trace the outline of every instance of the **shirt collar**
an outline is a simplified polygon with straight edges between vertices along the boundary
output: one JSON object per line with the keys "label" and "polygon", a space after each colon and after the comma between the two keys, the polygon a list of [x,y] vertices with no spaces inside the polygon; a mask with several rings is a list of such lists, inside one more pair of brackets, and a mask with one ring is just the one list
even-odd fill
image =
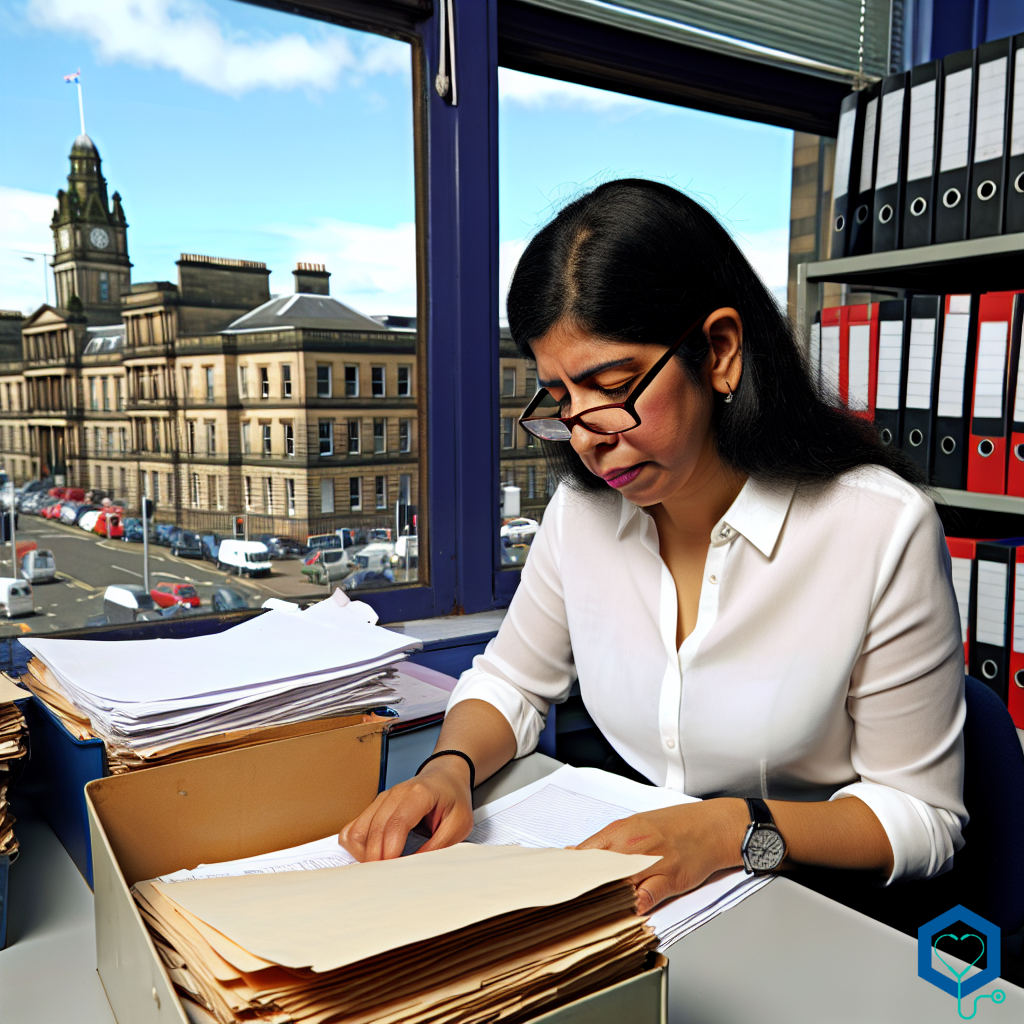
{"label": "shirt collar", "polygon": [[[796,483],[765,483],[749,478],[726,513],[712,531],[711,542],[716,545],[729,542],[737,532],[741,534],[767,558],[772,557],[796,489]],[[616,539],[620,539],[627,526],[642,509],[622,497]]]}

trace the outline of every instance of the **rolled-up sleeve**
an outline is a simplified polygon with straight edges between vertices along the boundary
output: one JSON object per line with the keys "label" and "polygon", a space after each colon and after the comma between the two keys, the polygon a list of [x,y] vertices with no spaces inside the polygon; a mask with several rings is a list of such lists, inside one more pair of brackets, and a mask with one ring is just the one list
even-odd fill
{"label": "rolled-up sleeve", "polygon": [[940,522],[930,502],[922,496],[906,504],[882,561],[866,636],[851,679],[847,708],[854,724],[850,758],[860,780],[839,789],[831,799],[856,796],[872,809],[887,834],[894,856],[894,868],[887,882],[926,878],[949,869],[954,853],[963,846],[961,831],[968,818],[963,802],[963,726],[965,718],[963,654],[948,555]]}
{"label": "rolled-up sleeve", "polygon": [[565,505],[563,488],[559,488],[546,510],[522,573],[521,581],[497,636],[489,643],[484,653],[475,657],[471,668],[463,673],[449,700],[448,710],[466,699],[480,699],[493,705],[506,717],[516,736],[518,758],[535,750],[550,704],[564,702],[576,677],[566,613],[560,566],[560,535],[564,525]]}

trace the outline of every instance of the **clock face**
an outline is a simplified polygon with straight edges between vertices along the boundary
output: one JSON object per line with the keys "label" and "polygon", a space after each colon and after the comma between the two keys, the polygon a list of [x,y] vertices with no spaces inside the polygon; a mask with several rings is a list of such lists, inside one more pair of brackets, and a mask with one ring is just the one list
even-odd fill
{"label": "clock face", "polygon": [[106,230],[100,227],[92,228],[89,236],[90,242],[93,246],[99,249],[106,249],[110,241],[109,236]]}
{"label": "clock face", "polygon": [[773,829],[765,828],[758,828],[753,831],[747,845],[747,853],[750,863],[754,870],[765,871],[775,870],[781,863],[785,853],[785,845],[780,834]]}
{"label": "clock face", "polygon": [[70,238],[70,234],[67,227],[62,227],[59,232],[59,247],[63,250],[69,249]]}

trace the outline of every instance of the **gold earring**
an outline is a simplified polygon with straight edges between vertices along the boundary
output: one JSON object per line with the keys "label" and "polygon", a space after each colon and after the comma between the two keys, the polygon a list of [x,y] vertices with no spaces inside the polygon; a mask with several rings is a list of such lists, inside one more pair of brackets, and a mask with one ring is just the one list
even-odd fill
{"label": "gold earring", "polygon": [[724,404],[731,404],[734,398],[734,394],[733,390],[726,380],[726,385],[729,390],[729,394],[724,398]]}

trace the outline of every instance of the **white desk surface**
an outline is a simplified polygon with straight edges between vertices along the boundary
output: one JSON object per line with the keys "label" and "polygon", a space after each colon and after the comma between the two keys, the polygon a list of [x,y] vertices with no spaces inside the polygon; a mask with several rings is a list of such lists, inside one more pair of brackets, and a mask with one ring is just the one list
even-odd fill
{"label": "white desk surface", "polygon": [[[862,1024],[866,1021],[899,1024],[927,1024],[958,1019],[955,1000],[917,977],[916,943],[910,938],[781,877],[734,908],[669,948],[669,1019],[672,1024],[734,1024],[745,1021],[785,1024]],[[17,826],[23,850],[10,876],[9,948],[0,952],[0,1023],[18,1024],[116,1024],[96,973],[92,894],[47,824],[24,814]],[[480,804],[544,776],[559,764],[537,753],[509,766],[476,790]],[[978,1022],[1024,1020],[1024,990],[1000,981],[1008,999],[998,1007],[985,1000],[979,1005]],[[973,996],[964,1000],[965,1013],[971,1011]]]}

